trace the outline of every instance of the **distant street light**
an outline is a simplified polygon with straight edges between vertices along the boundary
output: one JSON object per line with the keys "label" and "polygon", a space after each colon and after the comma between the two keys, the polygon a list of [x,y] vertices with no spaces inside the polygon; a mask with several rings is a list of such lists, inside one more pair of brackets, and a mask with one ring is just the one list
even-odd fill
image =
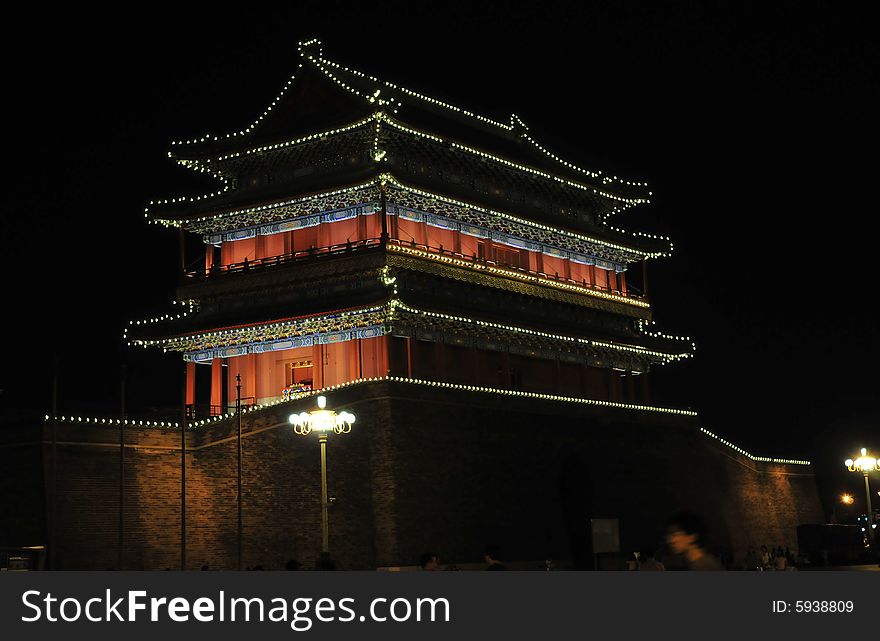
{"label": "distant street light", "polygon": [[850,472],[859,472],[863,473],[864,477],[866,496],[868,525],[867,526],[868,532],[873,541],[874,535],[873,518],[869,482],[869,473],[880,470],[880,464],[876,458],[868,456],[866,448],[861,448],[861,455],[857,460],[848,459],[844,462]]}
{"label": "distant street light", "polygon": [[326,409],[326,398],[322,396],[317,396],[318,409],[310,412],[290,415],[289,420],[296,434],[306,436],[313,431],[319,432],[319,439],[321,455],[321,477],[322,487],[321,494],[322,516],[322,552],[329,553],[329,536],[327,475],[326,452],[328,432],[332,431],[337,434],[345,434],[350,432],[355,419],[354,415],[345,411],[339,413]]}
{"label": "distant street light", "polygon": [[841,497],[841,502],[844,504],[849,505],[853,504],[854,500],[854,499],[851,495],[847,494],[843,494]]}

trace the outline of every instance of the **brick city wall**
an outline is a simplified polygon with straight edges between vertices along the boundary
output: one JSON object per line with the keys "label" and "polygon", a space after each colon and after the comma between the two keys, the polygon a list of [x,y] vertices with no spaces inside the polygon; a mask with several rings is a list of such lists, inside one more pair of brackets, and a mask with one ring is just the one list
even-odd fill
{"label": "brick city wall", "polygon": [[[330,510],[331,550],[340,567],[352,569],[415,564],[421,552],[432,550],[449,562],[479,562],[486,542],[501,544],[505,558],[571,560],[577,568],[590,566],[589,518],[619,518],[623,550],[639,550],[659,543],[665,520],[685,508],[706,515],[714,545],[741,558],[748,544],[796,546],[796,525],[823,521],[815,483],[809,467],[757,463],[699,432],[696,418],[392,383],[373,383],[329,393],[329,405],[354,412],[358,418],[350,435],[330,435],[328,453],[330,496],[337,498]],[[320,550],[320,462],[317,438],[296,436],[284,422],[290,412],[311,409],[314,399],[305,400],[243,415],[243,565],[280,569],[289,558],[311,566]],[[64,423],[57,427],[56,565],[61,569],[118,568],[119,432],[115,429]],[[123,567],[131,570],[180,567],[180,434],[154,429],[127,429]],[[237,555],[236,423],[225,421],[187,434],[187,567],[235,568]],[[15,454],[1,472],[4,492],[17,498],[5,502],[1,545],[46,543],[51,469],[50,426],[39,435],[6,430],[1,447]]]}

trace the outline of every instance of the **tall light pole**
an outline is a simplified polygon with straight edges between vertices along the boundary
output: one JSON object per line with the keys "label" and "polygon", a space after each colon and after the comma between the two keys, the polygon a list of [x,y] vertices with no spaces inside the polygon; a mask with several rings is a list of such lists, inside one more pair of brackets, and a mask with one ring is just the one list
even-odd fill
{"label": "tall light pole", "polygon": [[337,434],[345,434],[350,432],[355,419],[354,415],[345,411],[339,413],[326,409],[326,400],[325,396],[318,396],[317,401],[318,409],[308,413],[304,412],[290,415],[289,420],[296,434],[306,436],[313,431],[319,432],[319,439],[321,458],[321,474],[322,540],[322,553],[329,553],[329,527],[328,510],[329,504],[327,484],[327,467],[326,458],[327,434],[331,431]]}
{"label": "tall light pole", "polygon": [[242,571],[243,543],[242,500],[242,426],[241,403],[241,380],[240,373],[236,375],[236,390],[237,394],[236,399],[237,435],[237,508],[238,512],[237,517],[237,570]]}
{"label": "tall light pole", "polygon": [[868,521],[867,526],[869,535],[873,541],[874,533],[871,497],[869,482],[869,473],[880,470],[880,463],[876,458],[868,456],[866,448],[861,448],[861,456],[854,460],[848,459],[844,462],[850,472],[860,472],[864,474],[867,508],[867,515]]}

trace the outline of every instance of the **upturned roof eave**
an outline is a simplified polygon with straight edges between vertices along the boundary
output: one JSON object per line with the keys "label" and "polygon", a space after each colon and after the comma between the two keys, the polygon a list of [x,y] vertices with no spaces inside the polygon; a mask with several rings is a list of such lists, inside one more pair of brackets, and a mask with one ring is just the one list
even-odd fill
{"label": "upturned roof eave", "polygon": [[[514,141],[522,144],[523,157],[516,159],[530,158],[536,162],[538,171],[550,171],[568,179],[589,184],[597,180],[599,187],[629,198],[645,198],[649,193],[644,183],[626,181],[601,173],[582,169],[558,157],[544,147],[528,133],[528,128],[518,116],[512,114],[508,125],[405,88],[344,67],[321,56],[319,40],[300,47],[302,60],[298,69],[278,96],[252,125],[238,132],[222,135],[208,135],[193,141],[179,141],[173,145],[170,155],[177,160],[203,161],[211,157],[256,146],[285,143],[285,136],[280,134],[269,140],[259,138],[264,121],[271,116],[273,108],[280,104],[301,75],[312,73],[323,74],[326,85],[335,87],[339,95],[346,95],[350,100],[346,102],[359,112],[350,116],[349,121],[359,119],[379,110],[392,114],[411,109],[440,116],[443,120],[484,136],[488,135],[507,145]],[[398,116],[403,123],[408,119],[403,113]],[[341,120],[327,125],[340,125],[345,121]],[[415,120],[412,124],[417,128],[422,124]],[[385,91],[389,98],[382,97],[380,91]],[[466,146],[469,141],[457,141]],[[304,130],[297,135],[308,135]]]}

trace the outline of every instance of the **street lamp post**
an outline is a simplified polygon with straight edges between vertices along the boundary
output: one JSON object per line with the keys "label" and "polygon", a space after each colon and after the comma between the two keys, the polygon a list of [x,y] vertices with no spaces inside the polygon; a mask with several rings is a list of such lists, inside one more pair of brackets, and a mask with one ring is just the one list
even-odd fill
{"label": "street lamp post", "polygon": [[880,463],[876,458],[868,456],[866,448],[861,448],[861,456],[854,460],[848,459],[844,462],[850,472],[859,472],[863,473],[865,486],[867,506],[868,529],[869,535],[873,541],[874,535],[872,508],[869,480],[869,472],[880,470]]}
{"label": "street lamp post", "polygon": [[306,436],[313,431],[319,432],[319,439],[321,459],[321,484],[322,528],[322,552],[329,553],[329,523],[328,512],[329,502],[327,484],[327,466],[326,459],[327,435],[331,431],[337,434],[345,434],[350,432],[355,419],[354,415],[345,411],[339,413],[326,409],[326,399],[323,395],[317,398],[318,409],[310,412],[290,415],[289,421],[293,426],[294,431],[297,435]]}
{"label": "street lamp post", "polygon": [[241,400],[241,377],[239,372],[236,376],[236,393],[237,443],[237,535],[237,567],[238,571],[242,571],[243,545],[242,497],[242,423]]}

